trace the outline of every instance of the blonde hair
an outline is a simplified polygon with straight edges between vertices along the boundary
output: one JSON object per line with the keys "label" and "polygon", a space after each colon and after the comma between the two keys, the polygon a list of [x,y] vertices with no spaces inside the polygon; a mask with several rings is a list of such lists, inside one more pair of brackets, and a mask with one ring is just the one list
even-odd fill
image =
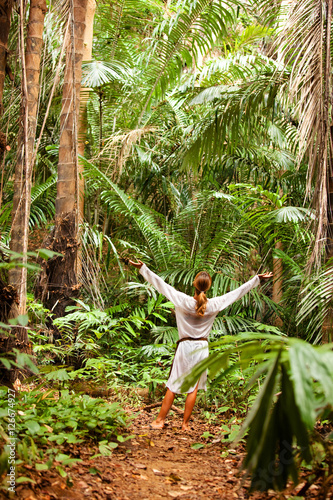
{"label": "blonde hair", "polygon": [[208,291],[211,286],[212,281],[210,276],[207,272],[203,271],[197,274],[194,280],[193,285],[195,286],[198,298],[195,309],[197,314],[202,317],[205,313],[208,299],[207,298],[205,292]]}

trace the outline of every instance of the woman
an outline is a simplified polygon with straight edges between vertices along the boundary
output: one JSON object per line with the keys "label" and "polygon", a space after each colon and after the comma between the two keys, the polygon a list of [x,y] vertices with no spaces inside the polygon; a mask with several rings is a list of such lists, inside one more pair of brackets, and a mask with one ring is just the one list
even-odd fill
{"label": "woman", "polygon": [[[185,375],[199,362],[208,357],[208,337],[217,314],[250,291],[261,282],[273,277],[272,273],[259,274],[240,287],[222,296],[209,299],[205,295],[211,286],[211,276],[206,272],[201,272],[197,274],[193,283],[195,290],[193,298],[176,290],[165,282],[140,261],[136,262],[129,260],[130,264],[139,269],[140,274],[162,294],[174,304],[179,338],[169,378],[166,385],[167,389],[158,417],[150,426],[154,429],[162,429],[168,412],[173,403],[175,395],[181,393],[181,386]],[[197,383],[187,391],[182,430],[187,430],[189,421],[195,402],[198,389],[206,390],[207,370],[201,376]]]}

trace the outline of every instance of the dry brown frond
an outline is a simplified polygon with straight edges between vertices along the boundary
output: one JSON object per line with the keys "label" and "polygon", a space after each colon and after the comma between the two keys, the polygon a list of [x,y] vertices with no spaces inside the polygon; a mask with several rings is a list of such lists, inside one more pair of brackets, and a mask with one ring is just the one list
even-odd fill
{"label": "dry brown frond", "polygon": [[102,156],[108,156],[108,160],[113,163],[113,173],[112,178],[116,181],[120,179],[124,165],[132,149],[132,146],[140,141],[143,136],[149,133],[157,132],[157,128],[152,126],[146,126],[141,128],[132,130],[121,134],[117,133],[105,140],[105,145],[100,154]]}
{"label": "dry brown frond", "polygon": [[279,55],[280,60],[291,67],[291,73],[289,87],[289,102],[295,106],[296,114],[299,121],[299,162],[307,156],[308,162],[308,168],[306,197],[312,198],[317,214],[315,231],[316,235],[315,244],[309,262],[310,266],[320,264],[327,237],[328,217],[327,195],[328,179],[331,174],[331,161],[330,153],[332,146],[332,141],[330,132],[332,83],[331,74],[331,56],[330,52],[332,20],[332,0],[293,0],[289,6],[289,11],[284,21],[274,49]]}

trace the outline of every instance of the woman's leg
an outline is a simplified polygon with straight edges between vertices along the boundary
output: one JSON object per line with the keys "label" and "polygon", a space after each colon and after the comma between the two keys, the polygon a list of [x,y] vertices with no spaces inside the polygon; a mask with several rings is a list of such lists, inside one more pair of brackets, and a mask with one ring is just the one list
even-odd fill
{"label": "woman's leg", "polygon": [[188,425],[193,409],[196,399],[198,389],[198,385],[197,383],[196,387],[193,392],[189,393],[187,396],[185,404],[184,416],[183,419],[182,430],[188,430],[189,426]]}
{"label": "woman's leg", "polygon": [[170,389],[167,389],[167,391],[163,400],[160,412],[156,420],[151,423],[151,427],[155,429],[162,429],[164,426],[164,422],[167,415],[173,403],[175,395]]}

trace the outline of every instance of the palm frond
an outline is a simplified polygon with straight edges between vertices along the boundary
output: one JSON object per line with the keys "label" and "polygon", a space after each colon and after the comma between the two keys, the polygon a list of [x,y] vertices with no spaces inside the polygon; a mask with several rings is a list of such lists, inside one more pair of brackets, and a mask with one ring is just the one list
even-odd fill
{"label": "palm frond", "polygon": [[297,315],[297,321],[298,325],[302,325],[306,329],[307,339],[308,340],[315,344],[319,343],[323,334],[323,324],[328,315],[331,314],[331,305],[333,282],[333,277],[332,268],[330,267],[327,269],[323,269],[317,276],[312,275],[309,282],[302,291],[301,298]]}
{"label": "palm frond", "polygon": [[163,97],[171,82],[179,80],[184,63],[189,67],[199,52],[204,54],[212,48],[220,37],[227,32],[227,23],[233,22],[234,17],[232,6],[237,2],[229,1],[227,5],[223,2],[218,1],[212,2],[208,0],[181,0],[177,5],[176,16],[167,23],[163,21],[154,31],[153,37],[146,68],[142,76],[148,90],[144,98],[138,122],[139,125],[147,108],[153,97],[157,99]]}
{"label": "palm frond", "polygon": [[279,54],[281,61],[290,66],[291,70],[289,85],[289,99],[295,105],[299,121],[299,136],[300,140],[299,161],[306,155],[308,160],[307,196],[312,195],[312,184],[315,183],[314,201],[317,213],[316,234],[313,251],[310,260],[310,266],[315,263],[319,265],[326,239],[328,214],[327,207],[327,180],[329,165],[329,159],[332,149],[332,140],[330,132],[331,118],[327,103],[332,92],[331,70],[332,48],[331,35],[333,31],[331,15],[327,15],[329,3],[318,0],[303,0],[296,2],[292,2],[287,18],[276,42],[275,49]]}
{"label": "palm frond", "polygon": [[126,65],[116,61],[106,62],[108,61],[100,61],[94,60],[92,61],[86,61],[82,63],[82,82],[81,82],[84,87],[100,87],[106,84],[111,83],[115,81],[123,81],[126,74],[127,74],[128,68]]}

